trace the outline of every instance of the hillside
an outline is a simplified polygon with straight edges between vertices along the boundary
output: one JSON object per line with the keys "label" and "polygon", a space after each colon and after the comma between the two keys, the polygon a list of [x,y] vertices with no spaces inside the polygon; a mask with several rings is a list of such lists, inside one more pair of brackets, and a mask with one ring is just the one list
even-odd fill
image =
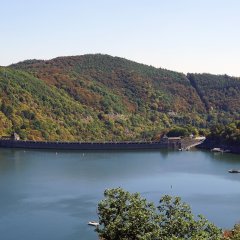
{"label": "hillside", "polygon": [[[97,54],[68,57],[59,57],[48,61],[36,60],[29,60],[6,67],[0,67],[0,135],[6,135],[14,131],[19,133],[23,139],[48,140],[70,140],[87,141],[98,140],[105,141],[147,139],[158,136],[161,131],[174,125],[191,125],[202,128],[223,120],[227,122],[237,119],[239,111],[240,94],[239,79],[222,76],[192,74],[188,75],[137,63],[122,58],[105,55]],[[224,96],[226,97],[225,105],[218,103]],[[223,82],[224,87],[222,89],[219,81]],[[207,88],[209,80],[211,88]],[[227,92],[229,88],[232,95]]]}
{"label": "hillside", "polygon": [[[59,88],[63,89],[78,101],[98,108],[96,101],[102,105],[101,101],[109,91],[119,96],[124,102],[124,106],[131,111],[141,111],[150,108],[155,108],[159,110],[167,111],[186,112],[193,109],[192,105],[194,102],[199,112],[204,112],[204,108],[200,100],[191,86],[188,79],[183,74],[163,69],[159,69],[130,61],[125,59],[98,54],[96,55],[87,55],[71,57],[61,57],[48,61],[27,61],[11,66],[17,69],[25,70],[31,73],[35,76],[43,80],[50,85],[54,85]],[[112,110],[120,112],[120,109],[113,109],[117,106],[115,103]],[[109,110],[103,106],[101,110],[106,111]]]}
{"label": "hillside", "polygon": [[229,119],[231,118],[235,119],[239,119],[240,113],[240,78],[232,77],[225,75],[200,74],[199,74],[188,74],[187,76],[192,84],[195,88],[197,92],[205,106],[206,109],[209,114],[207,120],[210,122],[220,123],[227,124]]}

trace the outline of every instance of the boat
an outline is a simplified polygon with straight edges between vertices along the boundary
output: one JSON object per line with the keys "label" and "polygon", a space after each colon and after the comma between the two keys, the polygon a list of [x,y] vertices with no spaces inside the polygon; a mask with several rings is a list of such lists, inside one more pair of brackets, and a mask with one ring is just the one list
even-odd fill
{"label": "boat", "polygon": [[220,148],[214,148],[210,150],[213,152],[224,152],[224,150]]}
{"label": "boat", "polygon": [[240,170],[232,169],[228,170],[229,173],[240,173]]}
{"label": "boat", "polygon": [[89,220],[88,225],[98,227],[99,225],[99,223],[94,221],[90,221]]}

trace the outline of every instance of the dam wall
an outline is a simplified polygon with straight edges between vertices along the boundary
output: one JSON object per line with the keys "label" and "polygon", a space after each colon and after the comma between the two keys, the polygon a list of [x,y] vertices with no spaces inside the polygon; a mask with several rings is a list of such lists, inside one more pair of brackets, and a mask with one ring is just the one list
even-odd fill
{"label": "dam wall", "polygon": [[126,150],[149,149],[177,149],[181,148],[181,141],[170,141],[148,142],[100,142],[65,142],[51,141],[47,142],[41,141],[33,141],[11,140],[0,140],[0,147],[5,148],[15,148],[38,149],[51,149],[74,150]]}

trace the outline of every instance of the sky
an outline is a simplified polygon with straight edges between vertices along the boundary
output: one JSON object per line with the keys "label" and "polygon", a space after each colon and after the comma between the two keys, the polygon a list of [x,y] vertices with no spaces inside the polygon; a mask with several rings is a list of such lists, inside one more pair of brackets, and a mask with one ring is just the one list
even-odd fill
{"label": "sky", "polygon": [[4,66],[28,59],[49,59],[60,56],[82,55],[92,53],[102,53],[122,57],[145,64],[186,73],[188,72],[199,73],[206,72],[216,74],[227,74],[233,76],[240,76],[240,0],[235,0],[0,0],[0,65]]}

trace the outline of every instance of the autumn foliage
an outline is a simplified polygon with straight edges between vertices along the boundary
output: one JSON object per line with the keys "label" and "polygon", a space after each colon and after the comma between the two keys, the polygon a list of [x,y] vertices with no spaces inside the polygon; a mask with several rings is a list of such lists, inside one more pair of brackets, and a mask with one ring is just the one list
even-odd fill
{"label": "autumn foliage", "polygon": [[164,129],[178,126],[182,127],[192,125],[199,129],[208,128],[212,125],[220,123],[225,124],[238,119],[239,113],[240,79],[227,76],[218,76],[206,74],[192,74],[186,75],[176,72],[141,64],[117,57],[106,55],[96,54],[70,57],[61,57],[46,61],[40,60],[29,60],[6,67],[0,67],[0,135],[8,135],[14,132],[19,133],[22,139],[43,140],[113,141],[124,140],[148,140],[155,139]]}

